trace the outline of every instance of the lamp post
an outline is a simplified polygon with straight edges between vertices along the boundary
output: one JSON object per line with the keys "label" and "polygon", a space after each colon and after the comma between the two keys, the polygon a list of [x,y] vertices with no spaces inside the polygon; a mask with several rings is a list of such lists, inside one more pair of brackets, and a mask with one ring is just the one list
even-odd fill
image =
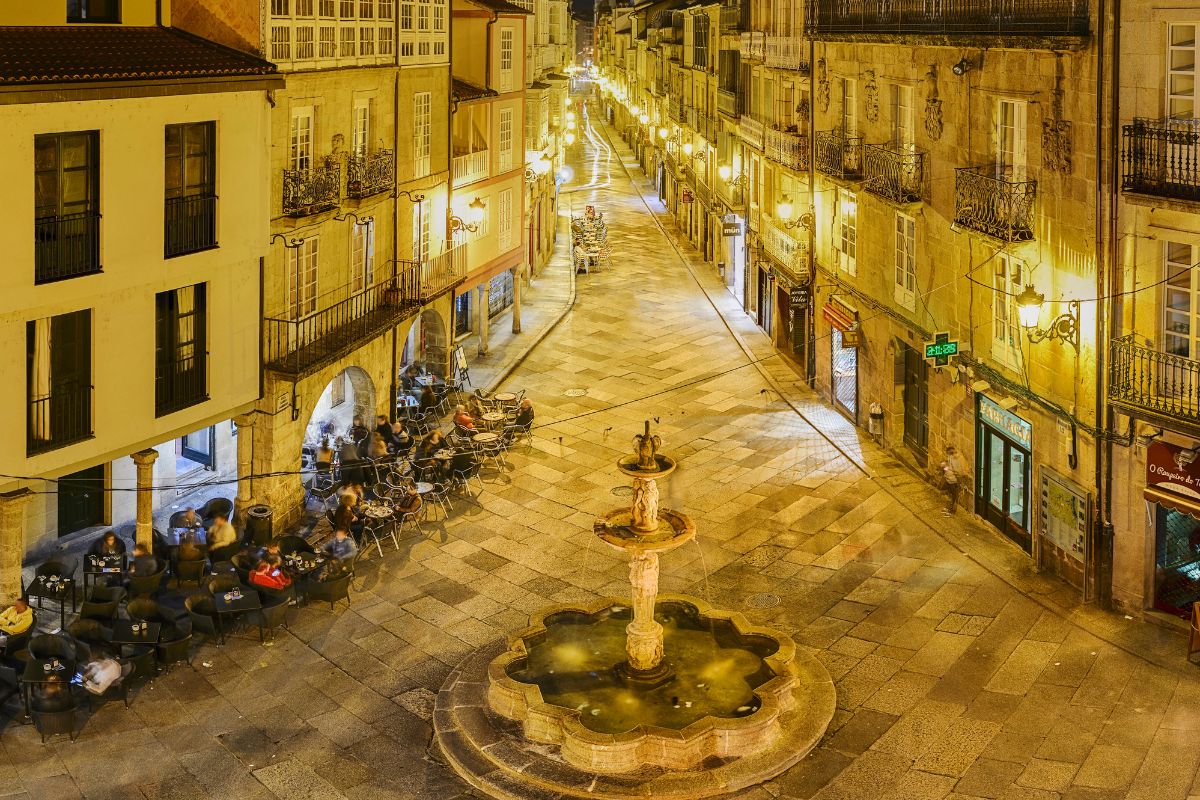
{"label": "lamp post", "polygon": [[1031,343],[1057,339],[1071,345],[1078,354],[1080,350],[1080,302],[1076,300],[1068,301],[1068,311],[1054,318],[1046,329],[1038,328],[1042,308],[1045,299],[1043,294],[1036,291],[1031,284],[1027,284],[1023,290],[1016,298],[1019,322]]}
{"label": "lamp post", "polygon": [[790,195],[784,195],[776,207],[776,215],[785,229],[789,230],[802,227],[811,231],[814,229],[815,216],[811,208],[806,212],[793,219],[794,207]]}

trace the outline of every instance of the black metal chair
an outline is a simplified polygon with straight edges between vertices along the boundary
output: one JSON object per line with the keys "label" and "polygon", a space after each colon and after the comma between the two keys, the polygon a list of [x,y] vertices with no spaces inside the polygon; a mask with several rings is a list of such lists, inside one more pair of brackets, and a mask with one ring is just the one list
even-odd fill
{"label": "black metal chair", "polygon": [[194,623],[188,622],[186,630],[182,627],[176,625],[170,626],[163,631],[156,647],[156,657],[160,668],[168,670],[177,663],[186,661],[191,666],[190,648],[192,639],[192,634],[191,630]]}
{"label": "black metal chair", "polygon": [[117,662],[121,665],[122,674],[120,678],[112,683],[103,693],[97,694],[87,691],[89,711],[94,712],[97,705],[114,701],[121,701],[127,709],[130,705],[131,699],[129,694],[130,684],[136,668],[128,659],[118,657]]}
{"label": "black metal chair", "polygon": [[131,620],[137,621],[156,622],[161,622],[162,620],[159,610],[159,605],[154,599],[143,597],[129,600],[126,606],[126,612]]}
{"label": "black metal chair", "polygon": [[60,734],[67,734],[73,743],[79,731],[77,712],[79,707],[73,704],[70,708],[56,711],[41,711],[33,709],[31,713],[34,725],[41,737],[41,741],[44,745],[47,737]]}
{"label": "black metal chair", "polygon": [[76,658],[76,652],[74,642],[67,636],[59,634],[41,634],[30,638],[27,649],[30,657],[40,659],[57,658],[65,662],[74,662]]}
{"label": "black metal chair", "polygon": [[220,643],[220,632],[217,624],[215,609],[211,598],[202,594],[195,594],[186,598],[184,602],[188,617],[191,623],[191,636],[202,635],[207,639],[212,639]]}
{"label": "black metal chair", "polygon": [[209,525],[218,514],[225,517],[227,519],[231,519],[234,506],[233,502],[227,498],[219,497],[214,497],[207,501],[204,505],[198,512],[201,517],[205,520],[205,524]]}
{"label": "black metal chair", "polygon": [[37,625],[37,612],[31,608],[32,620],[30,627],[24,632],[8,635],[3,648],[4,658],[8,660],[14,660],[15,654],[25,652],[27,653],[27,647],[32,636],[36,633]]}
{"label": "black metal chair", "polygon": [[133,668],[131,674],[126,677],[123,682],[131,682],[135,680],[151,681],[158,675],[158,665],[156,655],[156,647],[151,645],[122,645],[121,650],[121,659],[131,664]]}
{"label": "black metal chair", "polygon": [[199,586],[205,573],[208,563],[207,557],[195,560],[186,560],[180,559],[175,562],[174,568],[177,584],[181,585],[185,582],[193,581]]}
{"label": "black metal chair", "polygon": [[290,598],[288,594],[271,595],[263,593],[261,608],[254,613],[255,621],[260,626],[260,631],[264,630],[270,633],[270,641],[274,642],[276,629],[281,626],[287,628],[287,616]]}
{"label": "black metal chair", "polygon": [[111,642],[112,630],[97,619],[89,619],[81,618],[70,624],[67,632],[75,639],[87,645],[92,648],[108,646]]}
{"label": "black metal chair", "polygon": [[122,587],[98,586],[94,586],[89,597],[85,599],[80,609],[79,615],[80,619],[105,620],[110,620],[116,617],[119,605],[126,598],[126,590]]}
{"label": "black metal chair", "polygon": [[161,586],[167,567],[166,563],[159,559],[158,568],[154,573],[143,575],[130,575],[127,581],[129,594],[133,596],[150,595],[157,593]]}
{"label": "black metal chair", "polygon": [[284,556],[299,553],[315,553],[314,548],[303,537],[294,535],[286,535],[278,538],[277,543],[279,547],[280,554]]}
{"label": "black metal chair", "polygon": [[241,588],[244,584],[239,574],[220,574],[210,576],[206,586],[210,594],[215,595],[236,588]]}
{"label": "black metal chair", "polygon": [[303,587],[303,593],[306,600],[310,602],[315,601],[329,602],[331,611],[335,608],[335,604],[338,600],[345,599],[350,605],[350,585],[354,575],[352,570],[332,580],[326,581],[315,580],[311,581],[306,581]]}
{"label": "black metal chair", "polygon": [[0,666],[0,705],[4,704],[11,698],[19,694],[21,689],[21,684],[17,672],[14,668],[7,666]]}

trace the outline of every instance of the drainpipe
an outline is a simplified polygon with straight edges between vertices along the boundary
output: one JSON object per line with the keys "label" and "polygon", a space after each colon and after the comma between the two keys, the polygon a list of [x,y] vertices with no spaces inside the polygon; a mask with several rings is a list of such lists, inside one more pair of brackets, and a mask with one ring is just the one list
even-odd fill
{"label": "drainpipe", "polygon": [[808,151],[808,178],[810,190],[810,211],[812,215],[812,223],[808,229],[808,242],[810,266],[810,286],[812,287],[806,312],[808,333],[803,371],[809,388],[814,388],[816,379],[815,370],[809,371],[809,364],[815,364],[814,348],[816,339],[815,334],[816,271],[815,231],[817,223],[815,213],[815,95],[813,81],[813,72],[815,68],[815,41],[809,31],[809,75]]}
{"label": "drainpipe", "polygon": [[[391,394],[388,407],[388,416],[391,421],[395,421],[397,390],[397,326],[393,324],[391,332],[391,365],[390,386]],[[401,285],[396,280],[396,272],[398,264],[399,248],[398,236],[400,215],[399,210],[399,197],[393,185],[392,197],[393,201],[392,257],[391,262],[393,273],[393,288],[400,289]],[[394,137],[393,158],[394,169],[398,162],[399,146],[399,106],[400,102],[399,69],[396,65],[394,81],[393,130]],[[407,302],[409,298],[402,296],[400,302]]]}
{"label": "drainpipe", "polygon": [[156,24],[157,27],[163,27],[162,0],[156,0],[155,8]]}

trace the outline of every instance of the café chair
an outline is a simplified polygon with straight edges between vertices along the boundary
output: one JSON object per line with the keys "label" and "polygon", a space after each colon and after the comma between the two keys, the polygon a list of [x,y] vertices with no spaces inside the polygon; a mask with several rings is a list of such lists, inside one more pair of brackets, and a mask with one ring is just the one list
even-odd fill
{"label": "caf\u00e9 chair", "polygon": [[78,733],[77,705],[72,705],[69,709],[57,711],[39,711],[35,709],[31,711],[34,726],[40,735],[42,744],[45,744],[47,737],[59,734],[67,734],[73,743]]}

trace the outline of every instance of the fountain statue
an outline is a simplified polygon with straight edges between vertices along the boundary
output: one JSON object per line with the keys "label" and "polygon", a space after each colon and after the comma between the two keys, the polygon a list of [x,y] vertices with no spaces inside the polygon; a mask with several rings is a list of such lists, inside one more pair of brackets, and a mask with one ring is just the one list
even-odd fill
{"label": "fountain statue", "polygon": [[[661,452],[662,441],[646,421],[643,432],[633,437],[633,453],[618,460],[617,469],[633,479],[630,507],[612,510],[596,519],[593,531],[603,542],[628,556],[632,603],[608,598],[591,603],[569,603],[543,610],[497,654],[486,648],[465,660],[444,685],[435,709],[435,727],[442,750],[465,779],[494,798],[526,797],[511,788],[526,781],[571,798],[674,798],[735,797],[740,789],[764,781],[795,763],[817,744],[834,712],[835,698],[832,682],[820,662],[797,648],[785,634],[749,624],[740,614],[720,611],[693,597],[659,596],[660,556],[693,540],[697,529],[688,515],[660,506],[657,482],[676,470],[676,460]],[[493,748],[506,719],[518,721],[529,748]],[[603,782],[604,774],[627,774],[648,766],[674,771],[637,781]],[[558,745],[557,756],[547,756],[535,743]],[[530,766],[528,759],[549,759],[545,767]]]}

